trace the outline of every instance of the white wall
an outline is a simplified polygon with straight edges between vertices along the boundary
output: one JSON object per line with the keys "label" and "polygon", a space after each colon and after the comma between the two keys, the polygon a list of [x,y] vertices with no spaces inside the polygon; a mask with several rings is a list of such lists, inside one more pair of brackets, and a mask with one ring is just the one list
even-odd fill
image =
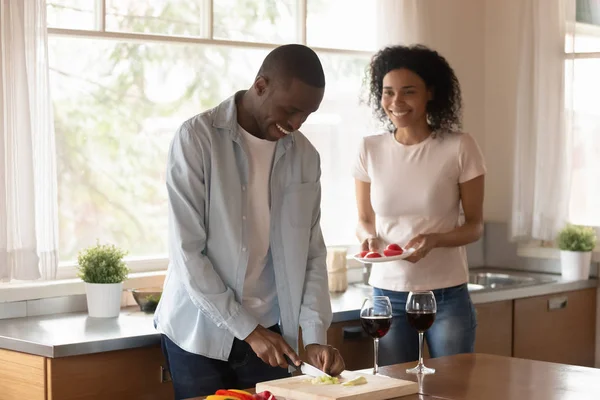
{"label": "white wall", "polygon": [[486,0],[484,20],[485,53],[485,88],[483,102],[485,110],[484,127],[484,151],[488,167],[484,208],[485,221],[509,222],[512,191],[512,159],[514,139],[515,105],[517,70],[519,60],[517,47],[519,31],[519,0]]}

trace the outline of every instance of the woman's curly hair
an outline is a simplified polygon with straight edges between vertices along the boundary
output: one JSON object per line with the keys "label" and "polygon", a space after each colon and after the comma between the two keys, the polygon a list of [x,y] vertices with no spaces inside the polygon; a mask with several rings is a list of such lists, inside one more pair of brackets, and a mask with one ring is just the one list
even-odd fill
{"label": "woman's curly hair", "polygon": [[368,87],[367,104],[372,108],[374,116],[380,120],[387,126],[392,128],[391,122],[380,104],[383,87],[383,79],[386,74],[393,70],[405,68],[419,75],[429,89],[433,90],[433,99],[428,102],[426,110],[428,122],[433,132],[439,133],[450,132],[455,132],[461,129],[461,122],[462,100],[459,82],[453,70],[443,56],[423,45],[403,46],[398,45],[383,48],[373,56],[366,72],[364,84]]}

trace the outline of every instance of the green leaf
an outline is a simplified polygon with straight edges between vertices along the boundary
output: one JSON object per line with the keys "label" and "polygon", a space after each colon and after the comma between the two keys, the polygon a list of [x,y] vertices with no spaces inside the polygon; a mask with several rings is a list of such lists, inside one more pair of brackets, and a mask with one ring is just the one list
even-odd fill
{"label": "green leaf", "polygon": [[124,281],[127,277],[130,271],[123,259],[127,253],[113,245],[106,244],[102,245],[97,242],[97,245],[89,247],[79,252],[77,260],[78,262],[78,275],[84,282],[91,283],[119,283]]}
{"label": "green leaf", "polygon": [[567,226],[560,231],[557,238],[558,247],[562,250],[581,252],[585,252],[592,251],[596,245],[596,233],[594,228],[578,225],[567,224]]}

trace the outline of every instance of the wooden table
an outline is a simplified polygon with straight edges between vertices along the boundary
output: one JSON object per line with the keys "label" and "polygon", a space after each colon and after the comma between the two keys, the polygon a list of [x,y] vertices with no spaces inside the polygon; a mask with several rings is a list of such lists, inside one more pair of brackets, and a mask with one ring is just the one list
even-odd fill
{"label": "wooden table", "polygon": [[419,381],[421,395],[405,396],[402,400],[432,400],[436,399],[459,400],[581,400],[600,399],[600,369],[574,366],[483,354],[465,354],[426,360],[425,364],[436,369],[436,373],[419,379],[415,376],[406,374],[405,369],[414,366],[414,363],[404,364],[380,368],[381,373],[396,378]]}
{"label": "wooden table", "polygon": [[420,377],[406,374],[406,368],[413,367],[415,363],[401,364],[380,368],[380,373],[392,377],[420,382],[420,394],[401,397],[397,400],[585,400],[600,399],[600,369],[574,366],[491,355],[483,354],[463,354],[426,360],[425,365],[436,369],[436,374]]}

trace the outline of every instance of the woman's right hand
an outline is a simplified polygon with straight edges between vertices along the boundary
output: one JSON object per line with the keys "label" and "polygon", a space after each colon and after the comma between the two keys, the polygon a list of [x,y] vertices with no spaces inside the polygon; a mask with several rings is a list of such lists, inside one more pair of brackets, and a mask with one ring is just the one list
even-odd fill
{"label": "woman's right hand", "polygon": [[379,254],[381,247],[381,243],[380,239],[376,237],[368,238],[363,241],[361,247],[362,247],[362,251],[374,252],[378,252]]}

